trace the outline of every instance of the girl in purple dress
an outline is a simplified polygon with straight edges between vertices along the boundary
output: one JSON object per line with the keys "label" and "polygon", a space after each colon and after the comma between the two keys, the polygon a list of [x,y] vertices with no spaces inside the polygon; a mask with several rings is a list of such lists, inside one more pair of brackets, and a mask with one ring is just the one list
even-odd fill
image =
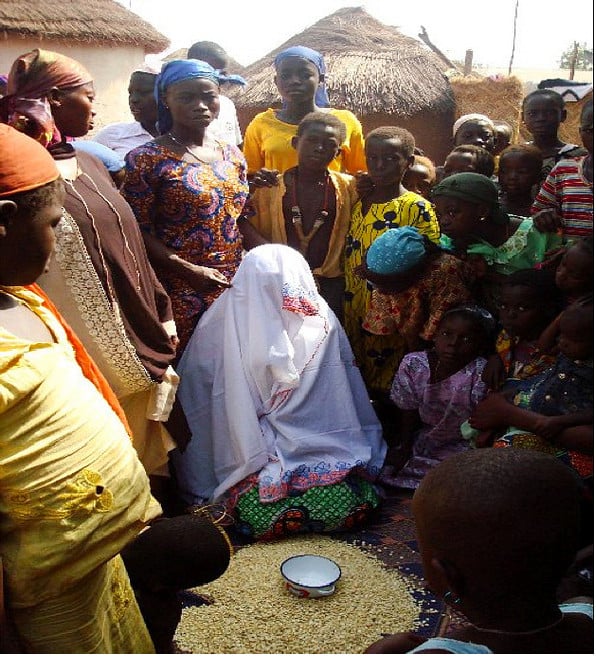
{"label": "girl in purple dress", "polygon": [[494,320],[486,310],[476,306],[459,306],[448,310],[443,314],[435,335],[433,348],[427,351],[413,352],[406,355],[400,365],[391,387],[391,399],[400,410],[399,444],[389,451],[381,475],[381,481],[389,486],[416,489],[427,472],[447,457],[469,448],[469,442],[463,438],[460,428],[487,391],[481,377],[486,361],[485,356],[494,342]]}

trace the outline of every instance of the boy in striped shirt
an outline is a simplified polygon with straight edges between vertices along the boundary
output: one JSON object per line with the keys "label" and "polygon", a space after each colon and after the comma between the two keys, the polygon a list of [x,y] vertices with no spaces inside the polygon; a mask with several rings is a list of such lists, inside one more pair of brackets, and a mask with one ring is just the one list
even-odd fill
{"label": "boy in striped shirt", "polygon": [[583,145],[589,154],[580,157],[561,160],[554,167],[542,185],[532,206],[532,213],[536,227],[543,232],[552,232],[561,229],[565,240],[570,240],[593,235],[593,100],[588,100],[581,111],[579,131]]}

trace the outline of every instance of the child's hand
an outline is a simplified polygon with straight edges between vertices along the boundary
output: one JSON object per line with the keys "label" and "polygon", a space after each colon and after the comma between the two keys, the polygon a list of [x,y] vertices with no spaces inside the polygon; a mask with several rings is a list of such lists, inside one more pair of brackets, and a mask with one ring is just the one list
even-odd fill
{"label": "child's hand", "polygon": [[533,222],[538,231],[543,233],[547,232],[554,233],[563,227],[562,218],[556,210],[551,208],[540,210],[540,211],[533,215]]}
{"label": "child's hand", "polygon": [[482,374],[481,379],[491,391],[496,391],[500,389],[504,383],[506,378],[506,371],[501,359],[497,354],[493,354],[488,359]]}
{"label": "child's hand", "polygon": [[374,188],[374,184],[368,173],[363,171],[359,171],[355,174],[356,182],[356,190],[360,198],[362,198],[371,192]]}
{"label": "child's hand", "polygon": [[472,428],[481,431],[487,431],[507,425],[506,414],[511,404],[509,402],[503,394],[495,392],[491,392],[484,400],[479,403],[469,419],[469,423]]}
{"label": "child's hand", "polygon": [[554,248],[546,252],[544,257],[544,261],[536,265],[536,268],[542,269],[555,270],[559,265],[563,257],[567,250],[567,246],[562,246],[560,247]]}
{"label": "child's hand", "polygon": [[257,188],[277,186],[279,182],[279,171],[275,170],[271,170],[264,168],[262,168],[249,177],[249,184]]}
{"label": "child's hand", "polygon": [[550,442],[554,440],[564,427],[561,424],[559,420],[560,418],[556,416],[550,417],[544,416],[540,416],[536,421],[534,432],[539,436]]}

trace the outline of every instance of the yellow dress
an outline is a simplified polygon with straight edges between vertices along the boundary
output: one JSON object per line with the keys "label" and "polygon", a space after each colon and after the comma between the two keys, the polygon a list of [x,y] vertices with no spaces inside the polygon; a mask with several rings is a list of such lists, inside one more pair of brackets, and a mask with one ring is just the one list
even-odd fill
{"label": "yellow dress", "polygon": [[362,201],[358,201],[353,208],[351,224],[346,240],[345,262],[346,288],[344,311],[344,326],[349,338],[357,362],[369,391],[383,393],[389,392],[394,375],[405,352],[405,342],[399,334],[381,335],[373,335],[364,331],[362,325],[368,310],[372,294],[372,285],[353,272],[363,261],[367,250],[375,239],[387,230],[404,226],[413,226],[434,242],[438,242],[440,234],[438,222],[431,204],[420,195],[409,191],[385,203],[373,203],[364,217],[362,213]]}
{"label": "yellow dress", "polygon": [[[276,109],[270,109],[257,114],[247,127],[244,135],[243,150],[248,166],[248,174],[253,173],[262,168],[277,170],[282,173],[298,164],[297,152],[292,145],[292,138],[296,135],[298,126],[281,121],[276,116]],[[329,164],[329,169],[352,174],[366,170],[366,163],[364,151],[364,139],[361,123],[351,111],[329,108],[328,112],[342,121],[346,126],[347,136],[341,147],[341,154]]]}
{"label": "yellow dress", "polygon": [[92,383],[83,375],[62,327],[51,312],[42,306],[40,297],[27,289],[6,287],[1,290],[13,296],[40,317],[55,339],[53,343],[34,343],[0,328],[0,548],[9,603],[9,614],[26,649],[38,653],[99,653],[152,652],[153,647],[118,553],[151,520],[162,512],[150,493],[148,479],[121,421]]}

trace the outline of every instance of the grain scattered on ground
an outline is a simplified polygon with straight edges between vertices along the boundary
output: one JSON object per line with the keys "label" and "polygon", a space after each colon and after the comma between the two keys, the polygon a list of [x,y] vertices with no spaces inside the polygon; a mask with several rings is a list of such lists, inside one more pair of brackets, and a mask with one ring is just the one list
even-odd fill
{"label": "grain scattered on ground", "polygon": [[[214,604],[185,608],[175,638],[178,649],[192,653],[277,653],[282,654],[305,653],[360,653],[383,634],[415,629],[421,608],[410,593],[420,584],[401,575],[397,570],[388,568],[372,554],[366,553],[357,547],[325,536],[308,536],[272,543],[260,543],[241,548],[234,556],[226,573],[216,581],[193,590],[198,594],[213,598]],[[316,599],[298,598],[285,589],[279,568],[285,558],[302,553],[309,553],[331,558],[341,566],[342,575],[332,596]]]}

